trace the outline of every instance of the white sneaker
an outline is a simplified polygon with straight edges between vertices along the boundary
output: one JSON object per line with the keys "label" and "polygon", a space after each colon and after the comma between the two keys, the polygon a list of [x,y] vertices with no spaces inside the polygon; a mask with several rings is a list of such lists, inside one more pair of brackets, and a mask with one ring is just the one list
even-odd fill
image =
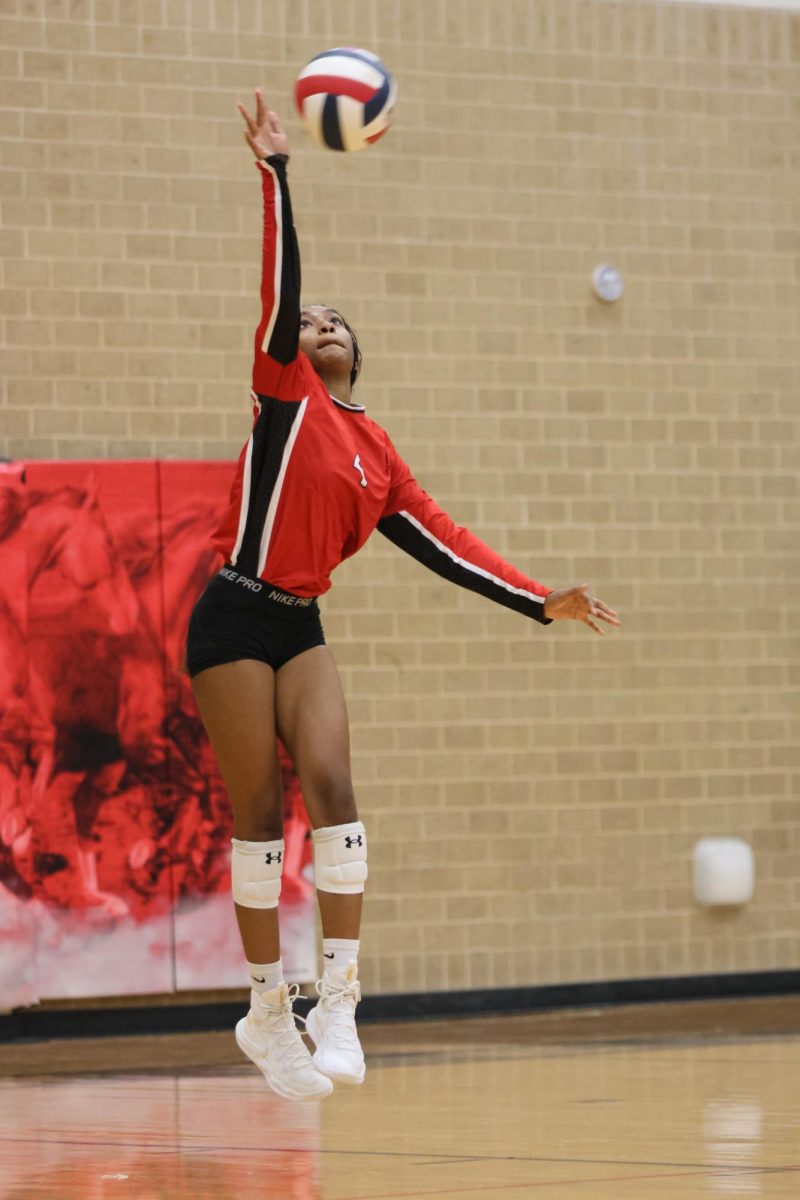
{"label": "white sneaker", "polygon": [[351,961],[344,972],[326,973],[316,986],[320,998],[317,1004],[310,1012],[306,1021],[306,1030],[315,1044],[313,1062],[318,1071],[337,1083],[361,1084],[365,1076],[365,1063],[355,1024],[355,1010],[360,997],[360,986],[357,976],[357,962]]}
{"label": "white sneaker", "polygon": [[288,986],[282,981],[277,988],[262,994],[252,990],[250,1011],[236,1024],[235,1037],[240,1049],[259,1067],[270,1087],[282,1097],[302,1101],[319,1099],[330,1094],[333,1089],[332,1082],[317,1070],[295,1024],[292,1005],[299,992],[297,985]]}

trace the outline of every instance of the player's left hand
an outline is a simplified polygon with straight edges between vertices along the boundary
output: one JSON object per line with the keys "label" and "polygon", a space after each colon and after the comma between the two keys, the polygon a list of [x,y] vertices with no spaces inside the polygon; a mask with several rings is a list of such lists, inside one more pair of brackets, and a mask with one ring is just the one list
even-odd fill
{"label": "player's left hand", "polygon": [[604,630],[597,624],[597,620],[601,620],[613,626],[621,626],[617,613],[596,597],[589,595],[589,583],[570,588],[556,591],[549,594],[545,600],[544,611],[545,616],[553,620],[577,620],[586,624],[599,635],[604,636]]}

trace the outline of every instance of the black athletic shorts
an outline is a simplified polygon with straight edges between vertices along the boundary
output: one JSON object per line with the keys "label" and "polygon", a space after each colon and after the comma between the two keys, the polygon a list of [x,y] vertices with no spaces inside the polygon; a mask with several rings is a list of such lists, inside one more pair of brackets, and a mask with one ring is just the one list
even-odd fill
{"label": "black athletic shorts", "polygon": [[189,674],[193,676],[210,667],[244,659],[254,659],[264,662],[276,671],[287,662],[306,650],[326,643],[316,598],[300,597],[277,588],[262,580],[254,580],[240,574],[227,564],[211,581],[193,609],[188,627],[186,661]]}

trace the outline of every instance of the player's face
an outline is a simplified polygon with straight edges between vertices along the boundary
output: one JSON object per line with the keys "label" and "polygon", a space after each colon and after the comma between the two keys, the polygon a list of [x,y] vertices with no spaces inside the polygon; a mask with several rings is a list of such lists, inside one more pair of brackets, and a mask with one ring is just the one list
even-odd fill
{"label": "player's face", "polygon": [[311,360],[313,366],[318,372],[320,366],[335,364],[345,366],[350,370],[353,365],[353,340],[344,321],[335,308],[325,308],[315,305],[300,310],[300,348]]}
{"label": "player's face", "polygon": [[299,347],[308,357],[316,371],[322,374],[326,369],[346,367],[348,373],[352,368],[354,359],[353,342],[342,317],[336,310],[319,306],[308,306],[301,309]]}

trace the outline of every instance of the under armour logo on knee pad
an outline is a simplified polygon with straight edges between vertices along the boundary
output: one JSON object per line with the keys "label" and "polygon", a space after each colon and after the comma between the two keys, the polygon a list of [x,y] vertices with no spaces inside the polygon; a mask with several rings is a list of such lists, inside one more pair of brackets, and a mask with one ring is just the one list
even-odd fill
{"label": "under armour logo on knee pad", "polygon": [[282,851],[277,853],[269,852],[265,855],[265,864],[270,865],[274,862],[281,864],[282,860]]}
{"label": "under armour logo on knee pad", "polygon": [[313,830],[312,837],[314,848],[314,879],[318,891],[346,895],[363,893],[367,873],[367,837],[364,825],[359,821]]}

